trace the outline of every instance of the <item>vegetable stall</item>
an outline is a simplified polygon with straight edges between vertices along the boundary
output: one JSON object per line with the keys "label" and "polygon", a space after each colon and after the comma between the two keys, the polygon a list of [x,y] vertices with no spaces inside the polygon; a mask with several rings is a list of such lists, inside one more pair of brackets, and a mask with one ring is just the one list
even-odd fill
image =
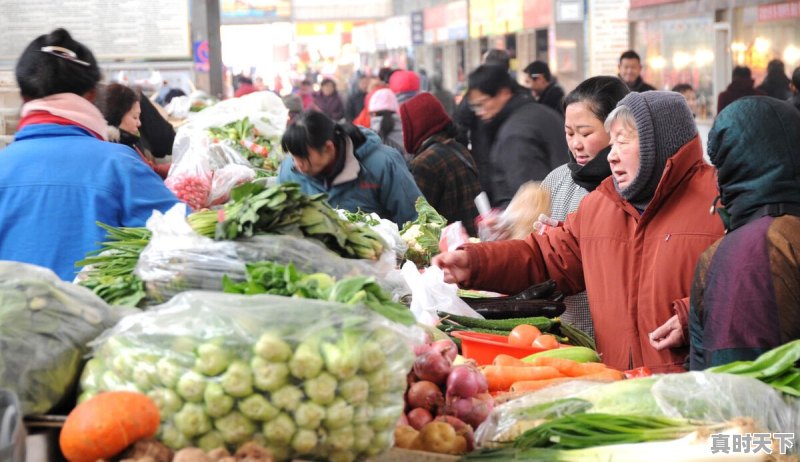
{"label": "vegetable stall", "polygon": [[[281,157],[277,140],[287,113],[271,96],[257,95],[212,106],[195,114],[176,139],[177,158],[166,184],[188,205],[152,215],[145,228],[116,228],[98,223],[108,234],[100,249],[75,264],[82,269],[74,284],[64,283],[46,270],[19,263],[0,262],[0,386],[15,394],[30,433],[37,433],[37,422],[56,422],[48,460],[152,462],[316,460],[345,461],[613,461],[798,460],[794,436],[800,429],[800,340],[785,344],[750,362],[733,363],[702,372],[654,376],[645,369],[622,371],[604,365],[592,338],[561,319],[564,297],[550,280],[514,295],[464,291],[445,283],[430,262],[452,236],[447,221],[422,198],[417,203],[418,219],[409,223],[390,223],[375,215],[334,209],[323,195],[308,196],[295,184],[276,184],[272,177]],[[762,452],[713,451],[723,441],[757,441]]]}

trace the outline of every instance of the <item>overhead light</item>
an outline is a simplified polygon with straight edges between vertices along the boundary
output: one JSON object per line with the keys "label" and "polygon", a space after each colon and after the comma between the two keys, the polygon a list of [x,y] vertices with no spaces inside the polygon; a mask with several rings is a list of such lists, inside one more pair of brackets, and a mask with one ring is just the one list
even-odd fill
{"label": "overhead light", "polygon": [[692,60],[692,56],[685,52],[675,52],[673,56],[673,66],[677,69],[683,69],[687,67],[691,64]]}
{"label": "overhead light", "polygon": [[694,61],[696,66],[701,67],[708,65],[714,61],[714,55],[713,51],[706,49],[702,49],[696,51],[694,55]]}
{"label": "overhead light", "polygon": [[663,69],[666,65],[666,60],[661,56],[655,56],[657,57],[650,58],[648,61],[648,65],[651,69],[658,70]]}
{"label": "overhead light", "polygon": [[792,45],[786,47],[783,53],[783,59],[785,63],[793,65],[800,62],[800,49]]}
{"label": "overhead light", "polygon": [[757,37],[754,42],[753,47],[755,52],[761,54],[766,54],[770,51],[771,45],[769,40],[762,37]]}

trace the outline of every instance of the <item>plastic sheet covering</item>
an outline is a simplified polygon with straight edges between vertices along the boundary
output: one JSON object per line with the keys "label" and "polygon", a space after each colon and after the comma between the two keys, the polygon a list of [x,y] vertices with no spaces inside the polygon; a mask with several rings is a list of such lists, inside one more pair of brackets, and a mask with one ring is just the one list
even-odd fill
{"label": "plastic sheet covering", "polygon": [[164,215],[156,211],[146,224],[153,234],[150,242],[141,254],[135,272],[145,283],[151,303],[163,303],[180,292],[199,289],[221,291],[223,274],[237,282],[245,280],[246,263],[269,261],[284,264],[292,263],[300,272],[311,273],[319,272],[328,274],[338,279],[349,276],[371,276],[397,300],[411,292],[399,271],[395,269],[395,259],[392,251],[388,251],[377,261],[342,258],[315,240],[286,235],[261,235],[237,241],[216,241],[198,234],[189,227],[180,208],[173,208]]}
{"label": "plastic sheet covering", "polygon": [[22,411],[16,394],[8,390],[4,390],[0,389],[0,460],[7,462],[25,462],[26,458],[25,444],[26,438],[26,432],[22,420]]}
{"label": "plastic sheet covering", "polygon": [[82,400],[102,391],[134,389],[147,393],[159,406],[162,420],[157,438],[174,449],[194,445],[206,450],[224,445],[231,449],[254,440],[271,449],[279,460],[295,457],[323,460],[354,460],[373,456],[391,446],[394,428],[404,408],[405,377],[413,362],[413,346],[423,340],[421,329],[398,325],[363,307],[269,295],[248,296],[196,291],[179,294],[168,303],[126,318],[94,343],[94,358],[88,363],[81,380]]}
{"label": "plastic sheet covering", "polygon": [[61,403],[68,405],[74,394],[84,355],[89,351],[87,344],[116,322],[121,316],[138,310],[122,308],[112,308],[88,289],[62,281],[48,269],[22,263],[2,261],[0,265],[0,387],[16,393],[24,415],[45,413]]}
{"label": "plastic sheet covering", "polygon": [[749,377],[703,372],[689,372],[626,380],[605,384],[577,380],[538,391],[507,402],[495,408],[488,418],[476,431],[476,445],[484,447],[491,447],[511,442],[524,431],[537,425],[541,420],[580,412],[661,416],[690,419],[712,423],[722,423],[738,417],[752,417],[761,431],[780,433],[800,433],[800,400],[781,394],[768,385]]}

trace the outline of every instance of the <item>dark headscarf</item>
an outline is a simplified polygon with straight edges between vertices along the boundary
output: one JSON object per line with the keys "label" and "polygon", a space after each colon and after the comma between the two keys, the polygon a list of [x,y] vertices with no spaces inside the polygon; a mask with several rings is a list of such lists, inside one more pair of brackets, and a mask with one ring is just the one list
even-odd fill
{"label": "dark headscarf", "polygon": [[571,155],[567,165],[570,170],[573,181],[580,186],[590,192],[594,190],[600,183],[612,173],[607,158],[612,146],[608,146],[599,153],[585,165],[582,166],[576,162],[575,157]]}

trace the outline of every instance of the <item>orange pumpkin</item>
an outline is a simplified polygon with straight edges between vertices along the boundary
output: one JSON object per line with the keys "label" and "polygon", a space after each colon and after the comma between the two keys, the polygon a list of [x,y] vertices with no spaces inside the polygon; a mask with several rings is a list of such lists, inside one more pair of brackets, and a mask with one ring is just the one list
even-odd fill
{"label": "orange pumpkin", "polygon": [[154,436],[159,428],[160,420],[159,410],[153,401],[144,394],[126,391],[113,391],[100,394],[80,404],[69,414],[61,431],[60,438],[61,451],[69,462],[94,462],[99,459],[110,459],[138,440]]}

